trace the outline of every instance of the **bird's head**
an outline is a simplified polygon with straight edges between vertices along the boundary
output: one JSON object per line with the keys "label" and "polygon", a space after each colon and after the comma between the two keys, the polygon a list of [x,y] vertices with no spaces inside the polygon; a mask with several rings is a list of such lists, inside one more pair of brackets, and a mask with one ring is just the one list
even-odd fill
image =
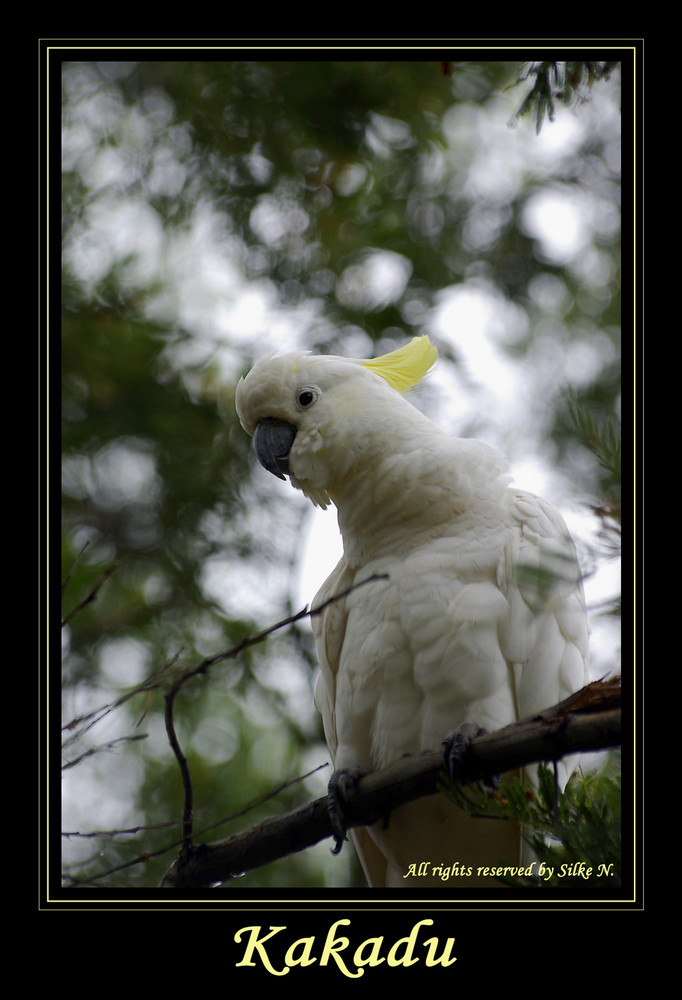
{"label": "bird's head", "polygon": [[305,353],[272,355],[258,361],[237,386],[235,404],[242,427],[253,437],[258,460],[269,471],[283,480],[288,474],[293,485],[303,491],[315,504],[324,507],[333,500],[340,480],[348,481],[349,472],[377,459],[377,448],[395,448],[401,420],[413,419],[417,412],[400,394],[415,386],[434,364],[438,353],[426,336],[415,338],[403,347],[375,359],[361,360]]}

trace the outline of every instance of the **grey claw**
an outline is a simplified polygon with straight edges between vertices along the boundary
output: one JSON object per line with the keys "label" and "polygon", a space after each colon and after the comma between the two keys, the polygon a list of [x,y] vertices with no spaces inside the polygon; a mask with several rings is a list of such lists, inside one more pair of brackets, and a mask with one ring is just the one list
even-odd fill
{"label": "grey claw", "polygon": [[336,843],[332,850],[332,854],[339,854],[346,839],[347,827],[344,814],[346,804],[351,801],[360,778],[367,772],[358,767],[351,767],[335,771],[329,783],[327,801],[328,813]]}
{"label": "grey claw", "polygon": [[[460,727],[448,733],[442,743],[443,760],[448,773],[452,779],[457,780],[461,774],[468,751],[472,740],[478,736],[485,734],[487,730],[473,723],[463,723]],[[500,779],[496,774],[485,778],[483,784],[492,790],[499,787]]]}

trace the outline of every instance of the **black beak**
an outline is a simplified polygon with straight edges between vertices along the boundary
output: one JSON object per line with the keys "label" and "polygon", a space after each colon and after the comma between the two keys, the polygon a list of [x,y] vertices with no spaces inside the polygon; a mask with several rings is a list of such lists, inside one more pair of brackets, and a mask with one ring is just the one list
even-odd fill
{"label": "black beak", "polygon": [[296,427],[284,421],[273,418],[265,418],[258,423],[253,438],[255,451],[260,464],[269,472],[281,479],[285,479],[285,474],[290,474],[289,463],[289,452],[297,432]]}

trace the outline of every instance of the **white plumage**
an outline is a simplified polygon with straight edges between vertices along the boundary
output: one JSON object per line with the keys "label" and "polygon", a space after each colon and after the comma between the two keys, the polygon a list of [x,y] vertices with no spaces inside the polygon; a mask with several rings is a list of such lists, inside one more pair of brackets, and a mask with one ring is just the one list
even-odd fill
{"label": "white plumage", "polygon": [[[554,704],[588,682],[588,629],[578,563],[566,526],[556,510],[541,499],[509,486],[504,457],[483,442],[449,438],[400,394],[418,382],[435,360],[436,351],[425,336],[382,358],[366,361],[302,354],[273,356],[258,362],[237,388],[236,407],[244,429],[253,435],[261,464],[305,492],[316,505],[335,504],[344,545],[343,557],[314,600],[313,607],[373,574],[388,574],[333,604],[312,620],[321,670],[315,695],[335,769],[357,766],[373,771],[405,755],[439,747],[447,732],[469,721],[490,731]],[[473,819],[438,794],[395,810],[386,829],[379,823],[350,832],[372,886],[405,886],[410,865],[423,863],[472,869],[471,877],[457,880],[461,887],[474,884],[477,867],[519,863],[520,833],[509,823]],[[418,885],[448,885],[437,875],[415,879]]]}

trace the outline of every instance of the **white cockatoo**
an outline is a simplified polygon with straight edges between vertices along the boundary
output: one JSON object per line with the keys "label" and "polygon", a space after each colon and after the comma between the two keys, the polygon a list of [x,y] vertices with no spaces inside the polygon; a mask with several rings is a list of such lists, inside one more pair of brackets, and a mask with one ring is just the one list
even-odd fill
{"label": "white cockatoo", "polygon": [[[572,540],[558,511],[540,498],[509,486],[505,458],[484,442],[447,436],[403,396],[433,366],[438,353],[427,337],[417,337],[398,350],[369,361],[292,352],[260,359],[236,387],[236,410],[263,467],[304,492],[316,506],[336,506],[344,554],[312,603],[313,608],[374,574],[387,577],[354,590],[311,619],[321,668],[315,697],[335,769],[377,770],[405,755],[438,748],[450,731],[467,723],[492,731],[558,702],[588,683],[588,627],[580,574]],[[443,869],[458,872],[457,886],[480,885],[479,868],[520,863],[521,833],[512,823],[472,817],[439,793],[396,808],[389,820],[350,831],[370,886],[453,885],[443,879]]]}

